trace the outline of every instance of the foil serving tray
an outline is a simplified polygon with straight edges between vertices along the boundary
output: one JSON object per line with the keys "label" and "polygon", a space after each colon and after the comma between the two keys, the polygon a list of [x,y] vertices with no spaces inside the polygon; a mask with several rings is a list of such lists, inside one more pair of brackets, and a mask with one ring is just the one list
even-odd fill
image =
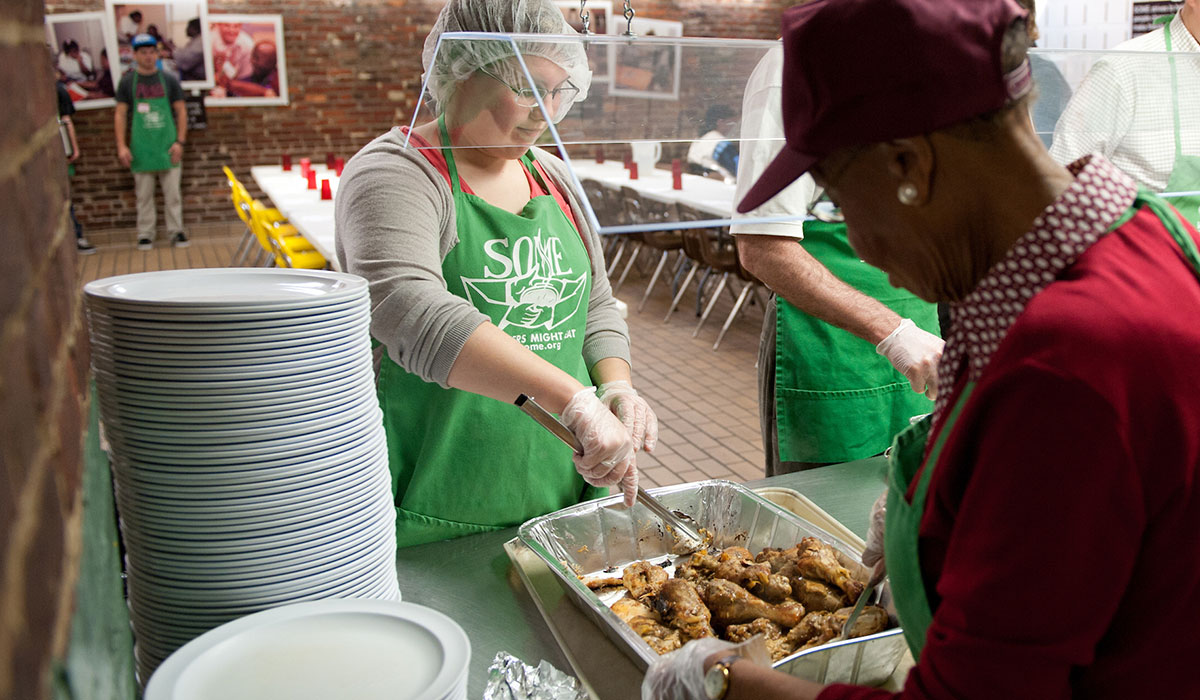
{"label": "foil serving tray", "polygon": [[[609,608],[607,603],[586,586],[581,577],[608,576],[637,560],[649,560],[659,564],[677,560],[675,539],[649,510],[640,504],[631,509],[624,508],[619,495],[576,505],[526,522],[519,530],[519,537],[559,578],[575,603],[643,671],[659,655]],[[807,536],[816,536],[837,549],[841,563],[864,582],[869,574],[858,560],[855,547],[741,485],[724,480],[709,480],[651,490],[664,505],[693,519],[698,526],[713,534],[713,547],[743,546],[755,553],[766,547],[788,548]],[[835,642],[798,652],[773,663],[775,669],[819,683],[851,683],[875,686],[887,680],[905,655],[906,645],[892,608],[890,590],[886,581],[881,588],[880,605],[889,610],[893,627],[871,636]]]}

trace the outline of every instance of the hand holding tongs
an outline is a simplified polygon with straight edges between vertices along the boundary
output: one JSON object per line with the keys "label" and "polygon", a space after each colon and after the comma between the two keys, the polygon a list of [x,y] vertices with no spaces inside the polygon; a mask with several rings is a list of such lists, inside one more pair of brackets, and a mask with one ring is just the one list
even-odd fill
{"label": "hand holding tongs", "polygon": [[[682,547],[694,552],[705,547],[704,538],[694,529],[662,504],[639,485],[637,491],[638,500],[656,515],[669,530],[673,530]],[[577,437],[556,417],[544,409],[529,396],[521,394],[514,403],[524,412],[529,415],[579,454],[583,454],[583,449]]]}

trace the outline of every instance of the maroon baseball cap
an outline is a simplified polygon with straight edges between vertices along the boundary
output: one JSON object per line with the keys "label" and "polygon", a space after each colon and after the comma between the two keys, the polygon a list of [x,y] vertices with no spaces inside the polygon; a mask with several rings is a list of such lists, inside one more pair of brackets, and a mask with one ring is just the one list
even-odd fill
{"label": "maroon baseball cap", "polygon": [[1028,14],[1013,0],[814,0],[783,13],[783,63],[782,115],[786,144],[737,207],[739,212],[748,212],[768,200],[826,156],[842,148],[929,133],[1001,107],[1029,90],[1031,83],[1027,64],[1007,77],[1002,70],[1001,40],[1013,21]]}

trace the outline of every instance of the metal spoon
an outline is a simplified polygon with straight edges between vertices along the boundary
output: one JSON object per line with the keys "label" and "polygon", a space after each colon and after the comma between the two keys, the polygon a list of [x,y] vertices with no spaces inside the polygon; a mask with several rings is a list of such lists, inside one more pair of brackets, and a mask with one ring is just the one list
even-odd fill
{"label": "metal spoon", "polygon": [[[705,541],[696,530],[682,520],[639,485],[637,490],[638,500],[657,516],[669,530],[674,532],[679,543],[686,552],[692,552],[705,548]],[[537,404],[532,397],[522,394],[513,403],[579,454],[583,454],[583,448],[576,436],[556,417]]]}

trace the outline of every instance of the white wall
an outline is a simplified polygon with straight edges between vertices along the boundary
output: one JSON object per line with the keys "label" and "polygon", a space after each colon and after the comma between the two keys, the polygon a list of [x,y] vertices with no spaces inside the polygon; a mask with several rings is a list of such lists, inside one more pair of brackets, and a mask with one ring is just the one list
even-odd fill
{"label": "white wall", "polygon": [[1101,49],[1110,48],[1129,38],[1132,13],[1132,0],[1038,0],[1037,5],[1038,24],[1041,36],[1039,48]]}

